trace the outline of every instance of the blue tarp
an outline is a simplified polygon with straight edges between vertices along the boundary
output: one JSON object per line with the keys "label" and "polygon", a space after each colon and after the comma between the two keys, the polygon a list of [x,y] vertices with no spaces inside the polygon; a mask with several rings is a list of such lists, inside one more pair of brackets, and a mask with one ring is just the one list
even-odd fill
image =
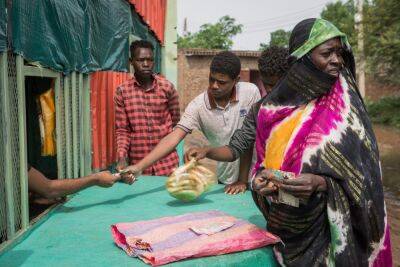
{"label": "blue tarp", "polygon": [[121,0],[110,1],[106,0],[66,0],[62,1],[52,0],[45,1],[37,0],[13,0],[12,5],[12,39],[14,52],[21,55],[28,60],[40,62],[44,66],[66,73],[77,71],[85,73],[102,70],[127,71],[129,50],[129,33],[131,29],[132,19],[130,6],[127,1]]}
{"label": "blue tarp", "polygon": [[6,49],[6,13],[5,4],[5,0],[0,0],[0,52],[5,51]]}
{"label": "blue tarp", "polygon": [[131,30],[132,34],[140,38],[141,39],[146,40],[152,43],[154,47],[154,54],[155,62],[154,71],[158,73],[161,71],[161,46],[157,39],[156,39],[154,35],[149,29],[142,21],[138,14],[136,12],[132,12],[132,26]]}

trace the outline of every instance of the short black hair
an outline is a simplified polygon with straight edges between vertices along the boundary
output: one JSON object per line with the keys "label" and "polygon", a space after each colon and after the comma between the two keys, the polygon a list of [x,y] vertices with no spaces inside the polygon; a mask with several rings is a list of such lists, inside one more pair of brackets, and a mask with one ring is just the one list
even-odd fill
{"label": "short black hair", "polygon": [[228,75],[232,80],[236,78],[237,78],[240,73],[241,67],[240,59],[234,53],[227,51],[222,51],[224,52],[220,52],[213,57],[210,67],[210,72],[215,73],[220,73]]}
{"label": "short black hair", "polygon": [[132,59],[136,50],[136,49],[141,48],[147,48],[152,50],[153,51],[154,51],[154,47],[152,43],[148,41],[144,40],[137,40],[133,42],[132,42],[130,46],[130,51]]}
{"label": "short black hair", "polygon": [[289,51],[286,47],[270,46],[263,51],[258,61],[258,67],[261,75],[268,76],[275,76],[282,77],[286,73],[289,68],[288,58],[289,56]]}

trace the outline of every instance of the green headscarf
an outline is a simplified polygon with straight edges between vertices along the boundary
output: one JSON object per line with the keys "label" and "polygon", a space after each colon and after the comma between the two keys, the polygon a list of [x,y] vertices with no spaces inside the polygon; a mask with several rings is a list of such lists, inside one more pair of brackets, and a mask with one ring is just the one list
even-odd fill
{"label": "green headscarf", "polygon": [[314,48],[328,40],[336,37],[340,37],[342,43],[345,48],[350,49],[350,46],[346,35],[342,32],[334,25],[328,21],[323,19],[315,19],[307,39],[301,46],[291,53],[291,55],[298,59],[302,57],[309,52]]}

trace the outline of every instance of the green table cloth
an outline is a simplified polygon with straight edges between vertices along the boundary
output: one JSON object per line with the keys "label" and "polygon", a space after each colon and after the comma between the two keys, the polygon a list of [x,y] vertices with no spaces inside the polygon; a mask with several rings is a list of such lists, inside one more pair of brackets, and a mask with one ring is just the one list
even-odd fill
{"label": "green table cloth", "polygon": [[[0,255],[0,266],[107,266],[149,266],[138,259],[127,256],[124,251],[118,248],[113,242],[110,230],[110,225],[115,223],[154,219],[160,217],[177,215],[191,212],[211,210],[219,210],[240,218],[245,219],[261,227],[265,227],[265,220],[253,202],[250,192],[238,195],[226,195],[223,191],[223,185],[218,185],[195,202],[183,203],[171,197],[165,189],[165,178],[145,176],[131,186],[119,183],[108,189],[96,187],[90,188],[78,193],[66,203],[57,207],[41,222],[24,236],[20,242]],[[204,258],[190,259],[170,264],[164,266],[277,266],[271,246],[260,249]]]}

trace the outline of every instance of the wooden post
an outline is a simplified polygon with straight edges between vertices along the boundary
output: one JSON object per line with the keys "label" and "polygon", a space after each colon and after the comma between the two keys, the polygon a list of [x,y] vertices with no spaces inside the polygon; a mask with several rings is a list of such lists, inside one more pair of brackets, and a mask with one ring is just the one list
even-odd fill
{"label": "wooden post", "polygon": [[79,174],[80,176],[84,176],[84,159],[83,152],[84,140],[85,142],[83,135],[83,116],[84,112],[83,105],[83,96],[84,92],[83,81],[83,76],[85,76],[81,73],[79,73],[78,78],[78,93],[77,91],[78,97],[78,105],[79,117],[77,122],[79,125],[78,141],[79,143],[78,152],[79,162],[78,160],[79,166]]}
{"label": "wooden post", "polygon": [[177,6],[177,0],[167,0],[166,19],[165,17],[164,45],[162,48],[162,58],[161,71],[164,76],[177,87],[177,79],[178,75],[177,64]]}
{"label": "wooden post", "polygon": [[55,93],[55,97],[56,119],[56,139],[57,161],[57,166],[58,178],[65,178],[64,154],[64,152],[62,146],[62,139],[64,138],[62,135],[62,127],[63,129],[61,114],[62,114],[61,107],[61,101],[63,100],[62,96],[61,85],[60,86],[62,76],[61,74],[56,78],[55,79],[55,84],[54,89]]}
{"label": "wooden post", "polygon": [[78,139],[78,119],[77,106],[78,102],[77,85],[76,80],[77,82],[76,71],[71,74],[72,102],[72,144],[73,166],[73,177],[75,178],[79,176],[79,166]]}
{"label": "wooden post", "polygon": [[20,55],[16,55],[16,69],[18,101],[18,108],[19,148],[20,172],[19,174],[20,180],[21,211],[21,227],[24,231],[29,225],[29,213],[28,190],[28,175],[27,168],[28,170],[27,155],[27,149],[26,145],[27,141],[26,136],[26,114],[25,91],[24,59]]}
{"label": "wooden post", "polygon": [[6,218],[7,222],[7,239],[12,239],[15,235],[15,229],[14,198],[14,194],[13,181],[14,175],[13,171],[14,169],[12,163],[12,150],[10,139],[12,135],[10,122],[9,118],[11,118],[10,109],[10,91],[8,87],[8,79],[7,56],[7,52],[0,54],[0,73],[1,77],[0,82],[1,82],[0,89],[3,90],[3,97],[0,104],[3,106],[3,114],[0,114],[3,118],[4,125],[2,130],[4,134],[4,153],[5,162],[4,163],[5,167],[5,171],[4,175],[5,179],[5,194],[7,214]]}
{"label": "wooden post", "polygon": [[65,130],[65,134],[66,148],[65,146],[66,154],[65,152],[66,158],[66,177],[68,178],[72,178],[73,174],[72,164],[72,151],[71,146],[72,148],[72,143],[71,124],[70,126],[71,118],[71,110],[70,97],[71,93],[70,82],[70,78],[69,76],[65,76],[64,81],[64,114]]}
{"label": "wooden post", "polygon": [[91,105],[90,98],[90,75],[85,75],[83,80],[82,101],[82,129],[82,133],[81,135],[83,139],[82,156],[84,163],[84,171],[83,175],[89,175],[92,171],[91,167],[92,161],[91,135],[91,108],[90,103]]}
{"label": "wooden post", "polygon": [[355,26],[356,27],[357,35],[357,71],[357,75],[358,87],[361,95],[364,99],[366,90],[365,83],[365,67],[366,63],[365,63],[364,40],[363,17],[363,5],[364,1],[362,0],[356,0]]}

